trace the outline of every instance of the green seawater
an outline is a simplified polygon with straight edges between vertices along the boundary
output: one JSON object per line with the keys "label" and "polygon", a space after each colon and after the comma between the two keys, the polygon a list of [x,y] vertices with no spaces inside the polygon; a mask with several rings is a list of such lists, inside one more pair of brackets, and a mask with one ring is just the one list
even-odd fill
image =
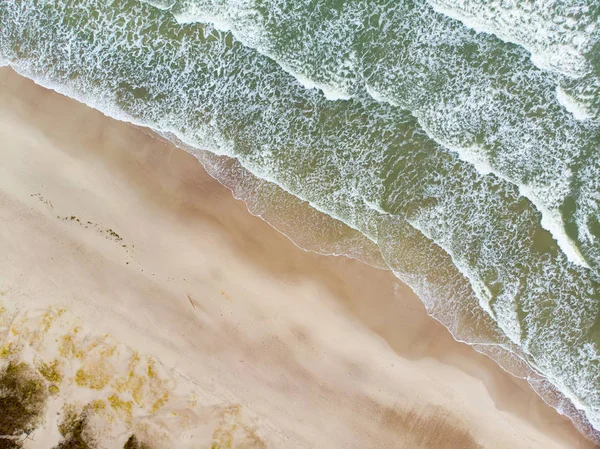
{"label": "green seawater", "polygon": [[[211,172],[274,216],[283,204],[307,202],[311,209],[325,214],[348,235],[334,250],[390,268],[420,296],[430,312],[458,338],[489,354],[514,372],[513,366],[524,366],[534,388],[592,438],[600,427],[600,241],[600,82],[599,5],[594,1],[502,3],[479,1],[268,1],[6,0],[0,4],[0,65],[7,64],[22,74],[119,119],[148,126],[196,154]],[[283,224],[289,234],[308,235],[302,224]],[[324,234],[302,241],[314,249],[323,246]],[[220,162],[213,155],[231,157],[236,168]]]}

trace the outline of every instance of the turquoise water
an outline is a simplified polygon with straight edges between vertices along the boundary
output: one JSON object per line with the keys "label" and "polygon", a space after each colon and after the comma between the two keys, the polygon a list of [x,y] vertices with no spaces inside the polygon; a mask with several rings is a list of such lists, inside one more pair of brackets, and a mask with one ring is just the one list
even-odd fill
{"label": "turquoise water", "polygon": [[[418,294],[431,312],[459,338],[495,358],[509,371],[525,377],[550,404],[572,417],[591,439],[600,427],[600,116],[600,3],[592,1],[487,2],[482,0],[378,1],[325,1],[79,0],[6,0],[0,4],[0,65],[9,64],[18,72],[119,119],[149,126],[198,156],[209,170],[250,203],[249,207],[310,249],[353,256],[392,270]],[[306,220],[276,220],[300,206]],[[332,230],[320,233],[309,230],[315,226]],[[213,155],[234,158],[228,164]]]}

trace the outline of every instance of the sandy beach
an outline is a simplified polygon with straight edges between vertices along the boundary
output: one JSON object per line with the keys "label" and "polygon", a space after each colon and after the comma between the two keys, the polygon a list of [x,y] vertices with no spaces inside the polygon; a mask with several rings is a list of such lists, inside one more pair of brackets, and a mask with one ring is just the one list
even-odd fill
{"label": "sandy beach", "polygon": [[[0,165],[0,302],[21,317],[29,311],[61,308],[80,321],[82,327],[157,360],[170,377],[180,379],[172,388],[195,390],[198,406],[242,410],[243,426],[253,438],[221,440],[210,419],[195,411],[184,433],[177,422],[163,419],[163,437],[148,441],[149,447],[206,448],[442,448],[588,448],[595,447],[577,432],[570,421],[545,404],[524,381],[509,376],[492,361],[464,344],[457,343],[443,326],[428,317],[418,298],[391,274],[343,257],[326,257],[302,251],[280,233],[248,212],[244,204],[208,175],[194,157],[139,128],[109,118],[77,102],[40,87],[4,67],[0,71],[0,131],[2,138]],[[99,447],[123,447],[126,434],[99,440]],[[48,430],[23,447],[53,447],[41,435],[58,435]],[[179,416],[185,406],[174,402],[161,412]],[[135,428],[137,414],[132,413],[126,426]],[[46,421],[45,428],[58,425]]]}

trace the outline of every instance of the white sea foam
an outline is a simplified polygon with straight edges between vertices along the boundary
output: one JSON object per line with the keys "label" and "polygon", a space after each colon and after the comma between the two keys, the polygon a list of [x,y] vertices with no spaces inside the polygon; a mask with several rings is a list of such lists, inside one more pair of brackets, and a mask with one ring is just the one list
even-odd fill
{"label": "white sea foam", "polygon": [[[600,42],[600,20],[594,20],[593,6],[582,0],[559,1],[555,0],[535,0],[524,2],[515,2],[511,0],[490,1],[474,0],[427,0],[437,12],[459,21],[476,31],[493,35],[504,41],[518,45],[530,53],[530,59],[533,64],[543,70],[565,76],[562,81],[557,80],[557,87],[566,95],[560,84],[569,83],[587,78],[589,83],[596,85],[594,95],[598,96],[598,76],[593,74],[593,67],[588,56],[596,42]],[[600,113],[597,106],[588,105],[590,85],[586,88],[574,89],[569,99],[558,98],[562,105],[571,104],[567,109],[577,121],[596,117]]]}
{"label": "white sea foam", "polygon": [[555,210],[545,207],[543,201],[538,200],[537,194],[540,190],[524,184],[519,186],[519,191],[521,195],[531,200],[542,215],[541,226],[550,232],[563,252],[572,263],[589,269],[590,267],[583,256],[575,243],[568,236],[565,230],[564,224],[559,210]]}
{"label": "white sea foam", "polygon": [[568,112],[572,114],[574,118],[581,121],[593,118],[593,114],[589,111],[587,107],[576,99],[566,93],[559,84],[556,89],[556,96],[557,100]]}
{"label": "white sea foam", "polygon": [[383,209],[382,206],[372,201],[371,201],[367,198],[363,197],[363,202],[371,209],[375,211],[376,211],[382,215],[391,215],[391,214]]}
{"label": "white sea foam", "polygon": [[459,150],[455,149],[460,159],[473,165],[478,172],[483,175],[487,175],[494,172],[493,168],[485,154],[485,150],[473,145],[469,147],[463,147]]}
{"label": "white sea foam", "polygon": [[393,106],[400,106],[394,99],[389,96],[387,96],[376,88],[368,83],[365,83],[365,89],[368,95],[376,101],[380,103],[385,103],[389,104]]}
{"label": "white sea foam", "polygon": [[494,312],[494,316],[502,318],[497,321],[502,324],[501,327],[503,331],[510,339],[514,343],[518,345],[522,344],[522,338],[524,331],[519,323],[517,306],[516,302],[511,295],[501,295],[495,302],[493,308]]}
{"label": "white sea foam", "polygon": [[317,89],[321,91],[326,99],[331,101],[344,100],[349,100],[352,96],[352,95],[330,85],[323,83],[318,83],[312,80],[308,77],[301,74],[297,73],[290,69],[284,64],[280,62],[280,66],[289,73],[306,89]]}
{"label": "white sea foam", "polygon": [[[519,45],[531,52],[532,63],[545,70],[554,71],[572,77],[581,77],[590,71],[590,65],[584,55],[591,48],[595,41],[594,36],[598,29],[598,24],[592,21],[586,22],[587,17],[585,13],[587,6],[582,2],[566,2],[571,4],[561,5],[555,0],[544,1],[536,0],[530,2],[500,1],[462,0],[427,0],[436,11],[461,22],[476,31],[492,34],[505,41]],[[557,12],[564,8],[572,15],[557,16]]]}
{"label": "white sea foam", "polygon": [[143,2],[151,5],[159,9],[164,10],[168,10],[173,7],[177,1],[178,0],[142,0]]}
{"label": "white sea foam", "polygon": [[295,78],[301,86],[308,90],[315,89],[320,90],[329,101],[346,100],[352,98],[352,94],[346,91],[341,85],[335,86],[331,83],[318,82],[289,65],[286,60],[278,58],[270,44],[268,37],[262,25],[260,16],[256,13],[254,4],[247,1],[239,1],[234,6],[224,7],[220,5],[201,6],[193,3],[188,3],[184,9],[176,11],[173,15],[179,24],[203,23],[209,23],[219,30],[233,33],[240,42],[247,46],[255,49],[260,53],[276,61],[281,68]]}
{"label": "white sea foam", "polygon": [[[546,204],[559,201],[547,201],[553,196],[561,199],[561,193],[556,185],[548,187],[520,184],[518,186],[520,195],[530,200],[535,206],[542,216],[541,223],[543,228],[549,231],[563,252],[572,263],[586,268],[590,268],[588,264],[574,242],[570,239],[566,233],[562,217],[559,210],[547,207]],[[514,182],[502,173],[494,169],[485,155],[483,150],[475,146],[467,147],[461,147],[455,146],[447,142],[442,141],[441,144],[457,154],[460,159],[473,165],[480,174],[485,175],[493,174],[499,178],[509,182]],[[435,136],[435,133],[425,128],[429,136]],[[570,174],[566,173],[563,179],[567,180],[570,178]],[[544,193],[541,198],[538,196],[540,192]]]}

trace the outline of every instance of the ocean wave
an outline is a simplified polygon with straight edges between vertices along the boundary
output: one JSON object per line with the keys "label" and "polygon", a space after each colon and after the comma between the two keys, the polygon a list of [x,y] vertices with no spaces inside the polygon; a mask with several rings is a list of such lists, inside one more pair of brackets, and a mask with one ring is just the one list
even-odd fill
{"label": "ocean wave", "polygon": [[[392,5],[387,2],[355,3],[336,10],[310,1],[294,3],[274,1],[262,6],[253,2],[233,2],[189,0],[178,2],[171,11],[180,23],[204,22],[217,23],[220,28],[231,32],[246,45],[273,59],[304,86],[322,89],[329,98],[350,98],[365,90],[378,101],[385,101],[412,111],[431,137],[466,160],[487,160],[486,170],[518,186],[545,216],[543,222],[572,262],[597,269],[600,265],[600,236],[588,223],[600,215],[600,206],[593,192],[576,192],[576,207],[566,214],[564,204],[575,195],[572,184],[590,181],[580,177],[581,173],[571,173],[572,167],[580,167],[585,155],[592,164],[599,156],[588,149],[597,147],[599,136],[598,120],[593,120],[593,105],[600,100],[600,88],[594,80],[574,80],[544,73],[531,64],[528,54],[520,49],[466,29],[419,2]],[[577,109],[564,108],[566,95],[578,104]],[[595,31],[589,29],[588,48]],[[557,98],[557,87],[564,95]],[[576,123],[585,117],[586,123]],[[554,164],[545,164],[551,158]]]}
{"label": "ocean wave", "polygon": [[542,1],[536,0],[523,2],[486,0],[427,0],[436,11],[460,21],[474,30],[492,34],[507,42],[518,44],[530,52],[532,60],[537,66],[545,70],[554,71],[573,78],[580,78],[593,70],[588,57],[600,34],[600,23],[598,19],[598,3],[581,0]]}
{"label": "ocean wave", "polygon": [[[555,1],[530,1],[524,2],[485,0],[427,0],[437,12],[457,20],[476,31],[492,34],[504,41],[516,44],[530,52],[531,61],[538,67],[565,76],[564,80],[558,82],[557,89],[563,93],[568,90],[573,103],[579,104],[576,109],[566,108],[576,120],[585,120],[599,117],[600,111],[597,98],[600,94],[600,72],[597,68],[597,47],[600,41],[600,6],[595,2],[587,2],[583,0]],[[593,88],[595,98],[590,99],[587,90]]]}

